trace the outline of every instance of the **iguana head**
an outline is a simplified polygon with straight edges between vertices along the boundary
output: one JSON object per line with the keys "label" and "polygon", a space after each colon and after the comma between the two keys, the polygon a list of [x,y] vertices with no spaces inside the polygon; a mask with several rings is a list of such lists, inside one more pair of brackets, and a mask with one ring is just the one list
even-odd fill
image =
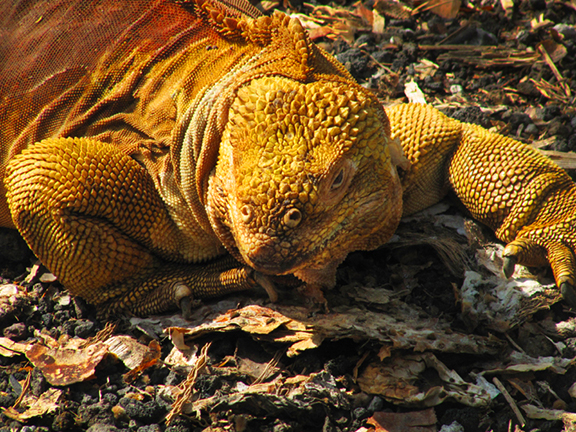
{"label": "iguana head", "polygon": [[350,251],[373,248],[383,243],[393,234],[401,215],[401,188],[395,167],[390,156],[387,119],[377,100],[366,91],[354,83],[319,81],[304,83],[281,77],[266,77],[253,80],[239,89],[229,111],[228,123],[223,134],[217,164],[209,180],[207,206],[210,219],[215,231],[229,251],[259,272],[276,275],[293,274],[306,282],[329,286],[334,284],[336,267]]}

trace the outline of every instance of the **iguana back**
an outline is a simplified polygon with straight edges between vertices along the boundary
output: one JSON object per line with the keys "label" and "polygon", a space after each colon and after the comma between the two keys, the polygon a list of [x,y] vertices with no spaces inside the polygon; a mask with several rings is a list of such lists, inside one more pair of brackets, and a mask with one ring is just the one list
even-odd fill
{"label": "iguana back", "polygon": [[[112,143],[145,164],[153,176],[170,164],[169,150],[185,107],[203,89],[212,85],[236,65],[260,49],[241,40],[234,44],[234,38],[227,38],[219,30],[227,25],[234,25],[232,17],[241,17],[241,12],[217,2],[202,10],[194,3],[145,0],[30,1],[23,0],[19,2],[1,2],[0,7],[0,176],[2,179],[7,161],[30,145],[47,138],[64,137],[93,137],[99,141]],[[0,225],[13,226],[6,207],[4,185],[0,183]],[[229,22],[212,25],[206,15],[212,13],[217,21],[219,9],[226,12]],[[256,14],[258,10],[246,8],[248,13]]]}

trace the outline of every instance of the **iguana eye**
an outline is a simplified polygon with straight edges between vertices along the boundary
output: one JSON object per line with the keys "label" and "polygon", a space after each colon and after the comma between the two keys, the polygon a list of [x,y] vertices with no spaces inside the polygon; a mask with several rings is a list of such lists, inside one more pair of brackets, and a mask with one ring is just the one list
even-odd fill
{"label": "iguana eye", "polygon": [[344,180],[344,168],[341,168],[339,172],[333,181],[330,189],[333,190],[338,189],[343,184]]}
{"label": "iguana eye", "polygon": [[356,172],[356,167],[354,162],[347,158],[337,162],[337,166],[332,166],[326,177],[320,186],[319,191],[319,195],[323,203],[328,206],[333,205],[341,200],[345,195]]}

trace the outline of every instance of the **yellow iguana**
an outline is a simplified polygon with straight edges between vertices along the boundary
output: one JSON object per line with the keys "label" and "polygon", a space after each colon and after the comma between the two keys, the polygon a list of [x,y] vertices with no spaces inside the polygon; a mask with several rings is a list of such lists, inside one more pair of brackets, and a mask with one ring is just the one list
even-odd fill
{"label": "yellow iguana", "polygon": [[[434,204],[452,188],[475,218],[493,228],[500,239],[507,242],[505,272],[510,273],[516,262],[531,265],[551,264],[557,283],[573,304],[576,190],[568,174],[532,149],[516,141],[449,118],[427,105],[402,105],[384,110],[376,97],[355,82],[342,65],[310,41],[299,21],[278,12],[267,18],[243,1],[96,0],[72,1],[2,2],[0,20],[0,178],[0,224],[18,229],[38,257],[71,292],[98,306],[103,315],[123,311],[144,315],[174,308],[191,297],[206,297],[268,284],[273,275],[293,275],[303,282],[328,287],[334,285],[336,269],[350,251],[374,249],[388,241],[402,216]],[[401,142],[407,162],[394,140]]]}

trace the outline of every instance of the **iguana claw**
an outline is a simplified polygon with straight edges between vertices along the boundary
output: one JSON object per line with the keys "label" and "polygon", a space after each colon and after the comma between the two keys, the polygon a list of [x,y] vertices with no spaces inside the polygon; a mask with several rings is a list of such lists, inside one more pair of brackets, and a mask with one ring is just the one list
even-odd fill
{"label": "iguana claw", "polygon": [[190,295],[182,298],[179,302],[179,306],[182,316],[186,320],[191,320],[193,315],[192,311],[200,306],[203,302],[199,299],[195,299],[191,293]]}
{"label": "iguana claw", "polygon": [[509,256],[504,256],[503,259],[503,264],[502,269],[504,274],[506,278],[510,278],[513,274],[515,270],[515,265],[517,264],[518,260],[517,256],[513,255]]}
{"label": "iguana claw", "polygon": [[564,299],[569,306],[573,308],[576,308],[576,292],[572,286],[572,285],[566,282],[564,282],[560,284],[560,290]]}
{"label": "iguana claw", "polygon": [[182,298],[179,303],[179,306],[181,311],[182,317],[186,320],[190,319],[191,317],[191,299],[189,296]]}
{"label": "iguana claw", "polygon": [[265,290],[269,297],[270,301],[274,303],[278,301],[278,294],[276,290],[276,286],[269,277],[259,272],[254,271],[253,278],[257,284],[258,284]]}

